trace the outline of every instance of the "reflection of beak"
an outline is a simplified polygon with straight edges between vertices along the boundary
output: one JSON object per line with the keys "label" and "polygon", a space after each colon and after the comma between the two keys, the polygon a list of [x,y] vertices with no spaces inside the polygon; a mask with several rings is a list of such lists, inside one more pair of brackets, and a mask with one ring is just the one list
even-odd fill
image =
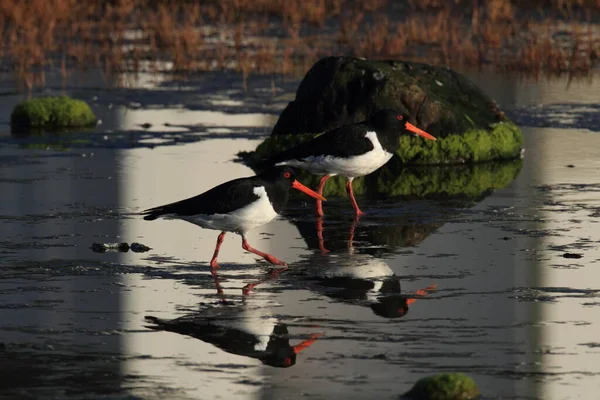
{"label": "reflection of beak", "polygon": [[405,127],[407,130],[412,132],[427,139],[435,141],[436,139],[435,137],[424,131],[411,124],[408,122],[406,122]]}
{"label": "reflection of beak", "polygon": [[[426,296],[429,292],[435,291],[437,287],[437,284],[433,284],[423,289],[420,289],[416,291],[415,295],[422,297]],[[406,300],[407,305],[410,305],[417,301],[417,298],[410,298]]]}
{"label": "reflection of beak", "polygon": [[295,346],[293,346],[293,350],[295,354],[297,354],[303,350],[311,346],[319,337],[323,336],[323,334],[319,333],[315,334],[311,334],[309,338],[309,339],[306,340]]}
{"label": "reflection of beak", "polygon": [[324,201],[326,200],[325,198],[307,187],[302,184],[296,180],[294,180],[292,186],[294,188],[316,199]]}

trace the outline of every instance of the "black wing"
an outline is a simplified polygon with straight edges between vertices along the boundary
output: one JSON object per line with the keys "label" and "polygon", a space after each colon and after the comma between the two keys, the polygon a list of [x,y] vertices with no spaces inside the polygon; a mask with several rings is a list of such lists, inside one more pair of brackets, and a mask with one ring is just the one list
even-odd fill
{"label": "black wing", "polygon": [[171,214],[182,216],[187,216],[199,214],[209,215],[216,214],[225,214],[243,207],[258,198],[253,191],[256,179],[254,176],[249,178],[241,178],[226,182],[213,188],[202,194],[184,200],[146,210],[141,214],[145,214],[144,220],[153,220],[162,215]]}
{"label": "black wing", "polygon": [[[163,330],[193,337],[207,343],[209,343],[229,353],[254,358],[259,358],[265,351],[255,350],[254,347],[259,341],[257,337],[249,333],[233,328],[229,328],[223,325],[219,325],[220,318],[208,318],[206,319],[199,315],[191,315],[172,320],[165,320],[150,316],[145,317],[145,321],[155,325],[146,325],[147,328],[155,330]],[[232,321],[227,318],[221,319],[226,324]]]}
{"label": "black wing", "polygon": [[328,155],[336,157],[343,157],[360,155],[372,150],[374,147],[372,143],[366,136],[367,131],[375,131],[370,126],[364,123],[360,123],[347,126],[343,126],[327,132],[309,141],[292,148],[284,151],[274,156],[268,160],[268,164],[272,165],[276,163],[291,160],[300,160],[312,156]]}

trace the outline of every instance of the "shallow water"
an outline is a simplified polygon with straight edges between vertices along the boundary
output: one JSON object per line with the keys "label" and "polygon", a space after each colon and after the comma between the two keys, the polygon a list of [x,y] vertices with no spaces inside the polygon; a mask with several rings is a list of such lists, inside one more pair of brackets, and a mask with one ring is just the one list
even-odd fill
{"label": "shallow water", "polygon": [[[312,216],[312,200],[294,195],[283,217],[251,233],[250,244],[290,263],[290,269],[277,275],[263,262],[241,249],[241,239],[229,233],[221,250],[219,272],[214,278],[207,267],[218,234],[180,221],[144,221],[134,213],[152,206],[194,195],[231,178],[253,174],[249,168],[233,160],[238,150],[254,150],[295,88],[295,82],[279,83],[274,94],[270,81],[257,79],[247,95],[237,89],[239,82],[216,76],[184,86],[108,91],[80,88],[76,94],[91,101],[103,122],[96,132],[16,138],[8,133],[7,118],[18,96],[2,96],[0,146],[0,396],[34,398],[300,398],[396,398],[421,377],[443,371],[462,371],[475,378],[486,398],[553,399],[594,398],[600,382],[598,326],[600,322],[599,246],[600,186],[600,137],[597,116],[599,83],[555,81],[527,84],[503,76],[470,75],[524,126],[526,153],[521,171],[508,186],[474,199],[437,199],[358,198],[367,215],[354,222],[346,197],[325,202],[326,217],[320,222]],[[213,326],[258,330],[263,339],[274,329],[289,333],[289,341],[278,342],[281,358],[262,362],[253,356],[266,342],[234,349],[240,334],[210,344],[224,335]],[[147,252],[92,252],[92,243],[139,242],[152,248]],[[305,348],[294,357],[289,349],[305,341]],[[245,285],[260,282],[248,296],[241,293]]]}

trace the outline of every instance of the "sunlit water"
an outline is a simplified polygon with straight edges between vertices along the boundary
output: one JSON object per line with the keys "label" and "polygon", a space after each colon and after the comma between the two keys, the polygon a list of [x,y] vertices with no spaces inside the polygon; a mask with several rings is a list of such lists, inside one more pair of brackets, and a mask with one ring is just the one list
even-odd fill
{"label": "sunlit water", "polygon": [[[250,244],[290,263],[289,271],[269,276],[268,266],[242,250],[240,237],[229,233],[221,250],[219,275],[212,277],[207,267],[218,233],[178,221],[143,221],[136,211],[194,195],[232,178],[252,175],[251,169],[233,160],[239,150],[253,150],[270,128],[296,83],[288,82],[273,89],[270,81],[258,81],[248,96],[237,90],[240,81],[212,78],[195,85],[109,92],[80,89],[79,95],[92,101],[103,123],[94,134],[12,138],[6,125],[17,96],[4,96],[1,108],[0,163],[0,395],[60,398],[284,398],[396,398],[421,377],[444,371],[464,371],[477,381],[485,398],[590,399],[600,390],[599,334],[600,144],[596,82],[552,81],[526,85],[510,78],[472,74],[473,78],[524,126],[527,149],[522,170],[511,184],[477,201],[358,198],[367,214],[355,223],[346,197],[326,202],[320,242],[310,199],[295,195],[283,217],[251,233]],[[283,352],[309,339],[287,368],[277,368],[253,356],[274,328],[289,332],[289,343],[280,343]],[[263,341],[245,353],[231,348],[235,335],[216,347],[206,335],[212,325],[240,327],[258,332]],[[145,253],[92,252],[92,243],[139,242],[153,248]],[[260,281],[251,295],[243,296],[241,288]],[[146,315],[161,319],[163,331]]]}

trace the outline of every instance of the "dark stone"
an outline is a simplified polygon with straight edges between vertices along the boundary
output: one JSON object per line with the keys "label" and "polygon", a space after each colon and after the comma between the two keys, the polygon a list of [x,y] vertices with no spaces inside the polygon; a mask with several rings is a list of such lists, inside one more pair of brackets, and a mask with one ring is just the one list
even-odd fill
{"label": "dark stone", "polygon": [[489,130],[492,124],[508,121],[503,112],[474,84],[460,74],[448,68],[407,61],[376,61],[345,57],[328,57],[320,60],[310,69],[298,88],[295,100],[288,104],[274,128],[272,134],[318,133],[347,124],[363,121],[376,111],[383,108],[397,109],[408,115],[411,122],[440,139],[454,133],[460,134],[473,129]]}
{"label": "dark stone", "polygon": [[150,250],[151,250],[151,248],[147,246],[140,243],[134,242],[133,241],[130,246],[131,251],[138,253],[142,252],[146,252]]}

